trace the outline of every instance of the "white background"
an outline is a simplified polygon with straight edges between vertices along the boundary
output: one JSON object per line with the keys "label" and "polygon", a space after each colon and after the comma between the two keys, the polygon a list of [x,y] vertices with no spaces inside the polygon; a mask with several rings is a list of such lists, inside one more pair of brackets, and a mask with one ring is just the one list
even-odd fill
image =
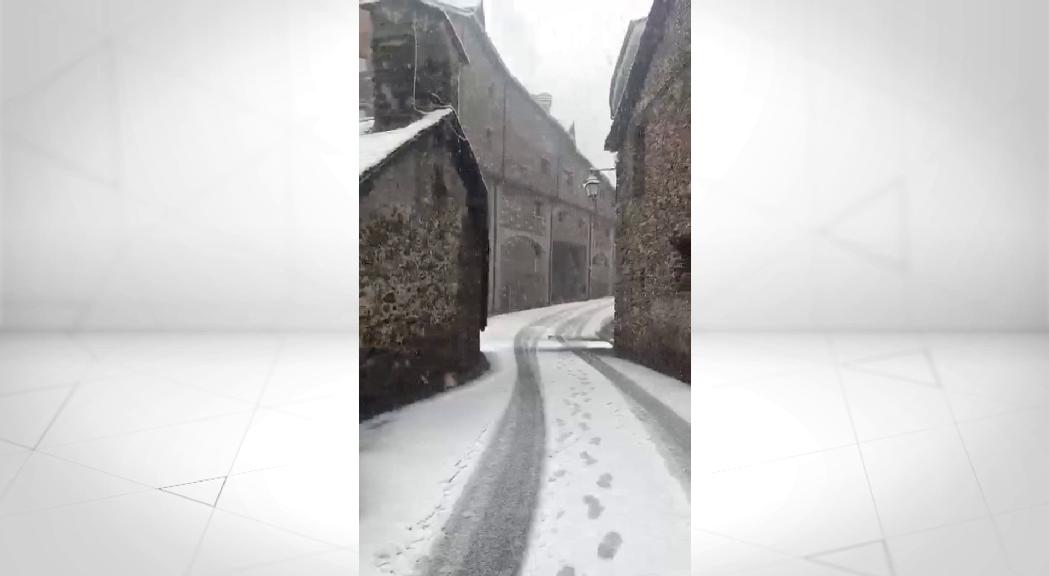
{"label": "white background", "polygon": [[1047,78],[1049,74],[1049,10],[1044,0],[700,0],[693,3],[695,147],[696,179],[693,184],[695,249],[693,305],[700,329],[1044,329],[1049,298],[1049,211],[1047,207]]}
{"label": "white background", "polygon": [[2,318],[7,329],[347,329],[356,326],[356,95],[356,5],[332,0],[98,0],[3,0],[3,70]]}

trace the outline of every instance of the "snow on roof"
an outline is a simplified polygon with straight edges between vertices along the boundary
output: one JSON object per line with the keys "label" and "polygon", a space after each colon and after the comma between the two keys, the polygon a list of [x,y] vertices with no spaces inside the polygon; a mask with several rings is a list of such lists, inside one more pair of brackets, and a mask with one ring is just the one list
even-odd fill
{"label": "snow on roof", "polygon": [[475,11],[481,6],[482,0],[430,0],[432,3],[451,8],[467,11]]}
{"label": "snow on roof", "polygon": [[363,176],[367,172],[377,167],[399,149],[413,141],[426,131],[436,125],[452,112],[452,108],[443,108],[426,114],[418,120],[404,127],[383,132],[376,132],[359,135],[360,150],[359,155],[359,176]]}

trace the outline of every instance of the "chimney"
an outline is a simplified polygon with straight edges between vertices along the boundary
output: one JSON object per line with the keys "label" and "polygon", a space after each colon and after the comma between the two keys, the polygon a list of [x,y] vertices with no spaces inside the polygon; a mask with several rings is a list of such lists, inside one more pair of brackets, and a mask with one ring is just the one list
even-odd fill
{"label": "chimney", "polygon": [[457,106],[459,69],[468,60],[447,16],[439,9],[417,0],[401,0],[361,4],[371,15],[371,52],[374,101],[375,131],[385,131],[405,126],[419,118],[422,113],[444,106]]}
{"label": "chimney", "polygon": [[548,93],[541,93],[533,95],[533,97],[538,104],[549,114],[552,106],[552,95]]}

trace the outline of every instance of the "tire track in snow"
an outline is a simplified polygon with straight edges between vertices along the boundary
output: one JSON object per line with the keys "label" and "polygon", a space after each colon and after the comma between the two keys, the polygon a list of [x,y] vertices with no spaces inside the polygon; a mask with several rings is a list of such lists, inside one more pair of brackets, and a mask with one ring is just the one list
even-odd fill
{"label": "tire track in snow", "polygon": [[588,350],[572,346],[567,338],[578,337],[581,329],[593,315],[597,313],[601,308],[590,309],[562,323],[557,331],[557,339],[579,357],[599,372],[621,392],[636,415],[659,441],[660,452],[664,459],[670,472],[681,484],[686,496],[690,498],[691,446],[690,424],[671,409],[635,382],[602,360],[599,355]]}
{"label": "tire track in snow", "polygon": [[546,437],[545,414],[540,384],[536,344],[546,327],[561,316],[578,311],[570,308],[543,317],[522,329],[515,337],[514,345],[517,368],[516,380],[510,401],[487,448],[461,495],[430,556],[422,561],[418,573],[428,576],[516,576],[520,572],[527,550],[532,521],[538,507],[538,498],[544,470]]}

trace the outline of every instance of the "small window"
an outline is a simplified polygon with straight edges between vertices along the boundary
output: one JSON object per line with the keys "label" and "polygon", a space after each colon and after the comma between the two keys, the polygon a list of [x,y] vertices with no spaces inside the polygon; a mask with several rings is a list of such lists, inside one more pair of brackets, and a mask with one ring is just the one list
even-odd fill
{"label": "small window", "polygon": [[493,136],[494,133],[492,128],[486,128],[485,133],[486,144],[490,146],[492,144]]}
{"label": "small window", "polygon": [[672,270],[675,287],[678,292],[690,292],[690,234],[685,234],[676,236],[671,241],[674,251],[674,257]]}
{"label": "small window", "polygon": [[569,172],[565,172],[565,178],[566,186],[569,191],[572,191],[574,187],[574,182],[572,174]]}
{"label": "small window", "polygon": [[563,222],[564,220],[564,212],[562,211],[557,214],[557,218],[558,222]]}
{"label": "small window", "polygon": [[542,203],[540,202],[535,202],[535,216],[540,217],[542,216]]}
{"label": "small window", "polygon": [[578,226],[579,228],[583,228],[585,224],[584,220],[580,218],[579,220],[578,218]]}
{"label": "small window", "polygon": [[550,174],[550,161],[546,158],[541,158],[540,161],[541,169],[543,174]]}
{"label": "small window", "polygon": [[495,95],[495,87],[494,83],[493,83],[489,85],[488,90],[488,98],[493,99]]}
{"label": "small window", "polygon": [[639,196],[644,193],[645,175],[645,129],[643,123],[637,127],[635,135],[634,150],[631,169],[632,174],[631,189],[631,196]]}
{"label": "small window", "polygon": [[433,193],[435,198],[441,200],[447,197],[448,191],[443,175],[443,171],[439,165],[435,164],[434,166],[433,185]]}

